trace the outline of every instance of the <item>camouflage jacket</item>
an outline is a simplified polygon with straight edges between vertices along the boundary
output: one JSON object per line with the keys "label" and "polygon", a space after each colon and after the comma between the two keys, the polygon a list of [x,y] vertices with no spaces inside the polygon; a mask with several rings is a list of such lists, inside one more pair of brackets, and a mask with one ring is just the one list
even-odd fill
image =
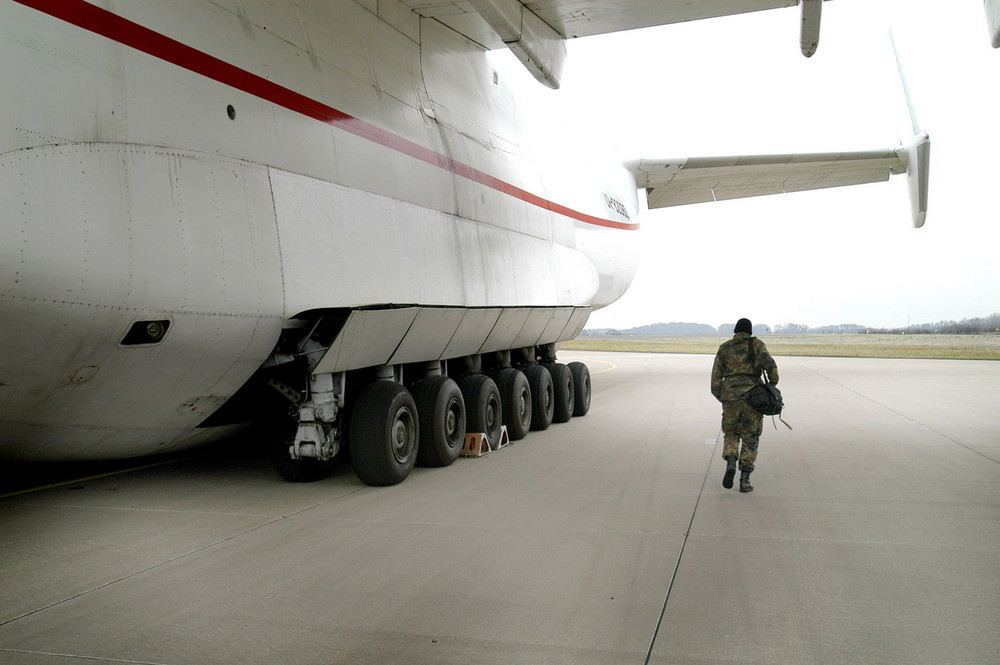
{"label": "camouflage jacket", "polygon": [[[776,364],[762,341],[757,338],[752,338],[748,333],[735,333],[733,338],[720,346],[714,361],[711,382],[711,392],[721,402],[730,402],[745,398],[750,389],[760,381],[761,372],[766,370],[771,382],[777,384],[779,376]],[[751,367],[749,343],[754,343],[755,364]]]}

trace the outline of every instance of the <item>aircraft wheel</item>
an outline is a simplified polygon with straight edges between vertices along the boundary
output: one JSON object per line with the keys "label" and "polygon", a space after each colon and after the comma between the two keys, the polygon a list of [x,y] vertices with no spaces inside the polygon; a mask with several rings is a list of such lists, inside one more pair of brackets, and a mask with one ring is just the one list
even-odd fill
{"label": "aircraft wheel", "polygon": [[587,365],[581,362],[572,362],[567,365],[572,373],[575,385],[575,401],[572,415],[577,417],[586,415],[589,410],[591,401],[591,383],[589,369]]}
{"label": "aircraft wheel", "polygon": [[532,412],[531,395],[527,377],[521,371],[514,368],[504,368],[498,374],[496,380],[500,394],[502,407],[502,421],[507,427],[508,436],[511,441],[523,439],[530,429]]}
{"label": "aircraft wheel", "polygon": [[537,431],[547,429],[552,422],[554,406],[554,388],[551,374],[547,368],[541,365],[531,365],[525,368],[524,372],[528,380],[532,396],[532,408],[531,429]]}
{"label": "aircraft wheel", "polygon": [[409,475],[415,464],[419,442],[419,423],[416,406],[410,393],[401,385],[388,381],[376,381],[365,387],[359,396],[352,413],[349,446],[352,463],[359,478],[368,485],[386,486],[400,483]]}
{"label": "aircraft wheel", "polygon": [[466,429],[466,416],[464,399],[457,383],[448,377],[443,375],[425,378],[414,386],[413,393],[420,425],[419,432],[420,445],[417,452],[417,463],[422,466],[441,467],[450,465],[457,459],[463,447]]}
{"label": "aircraft wheel", "polygon": [[298,427],[297,419],[284,414],[269,427],[270,431],[267,444],[270,461],[279,474],[287,481],[303,483],[321,480],[329,476],[333,469],[336,460],[323,461],[315,459],[294,459],[290,456],[289,449],[293,445]]}
{"label": "aircraft wheel", "polygon": [[575,399],[574,378],[570,369],[565,364],[555,363],[547,366],[552,377],[554,391],[553,410],[553,423],[561,423],[568,422],[573,416]]}
{"label": "aircraft wheel", "polygon": [[478,374],[472,374],[462,379],[459,385],[465,400],[467,419],[467,431],[471,433],[484,433],[491,447],[495,447],[499,442],[502,418],[500,393],[495,382],[486,375]]}

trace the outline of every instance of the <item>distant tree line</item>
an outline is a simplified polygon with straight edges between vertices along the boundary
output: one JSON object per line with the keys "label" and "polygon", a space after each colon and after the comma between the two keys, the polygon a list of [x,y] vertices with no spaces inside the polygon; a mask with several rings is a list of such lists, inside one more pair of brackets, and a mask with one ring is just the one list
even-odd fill
{"label": "distant tree line", "polygon": [[829,325],[817,327],[811,327],[801,324],[788,323],[774,326],[774,334],[783,334],[787,335],[800,334],[858,334],[868,330],[865,326],[858,324],[843,324]]}
{"label": "distant tree line", "polygon": [[[971,334],[1000,333],[1000,312],[984,317],[965,319],[959,322],[951,321],[911,325],[904,328],[877,328],[856,324],[841,324],[812,327],[802,324],[788,323],[772,326],[765,324],[753,324],[754,335],[778,334],[789,335],[822,334]],[[643,336],[672,336],[732,334],[736,323],[725,323],[715,328],[706,324],[679,322],[651,324],[627,329],[602,328],[585,330],[580,334],[600,336],[632,335]]]}
{"label": "distant tree line", "polygon": [[[773,326],[755,323],[752,328],[755,335],[777,334],[786,335],[819,334],[857,334],[865,331],[866,327],[859,324],[841,324],[812,327],[804,324],[790,323],[778,324]],[[718,333],[731,334],[735,328],[735,324],[727,323],[718,327]]]}
{"label": "distant tree line", "polygon": [[581,335],[599,335],[603,336],[610,335],[642,335],[651,336],[656,335],[665,336],[711,335],[716,333],[715,328],[706,324],[679,322],[657,323],[622,330],[611,328],[588,329],[583,331]]}
{"label": "distant tree line", "polygon": [[882,334],[971,334],[1000,333],[1000,312],[988,316],[965,319],[959,322],[951,321],[944,321],[913,325],[902,328],[865,328],[866,332]]}

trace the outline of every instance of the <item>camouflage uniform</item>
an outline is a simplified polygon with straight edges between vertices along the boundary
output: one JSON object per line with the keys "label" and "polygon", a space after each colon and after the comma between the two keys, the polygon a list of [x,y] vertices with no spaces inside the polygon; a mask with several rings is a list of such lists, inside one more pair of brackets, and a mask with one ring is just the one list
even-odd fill
{"label": "camouflage uniform", "polygon": [[[722,427],[724,435],[723,458],[739,456],[740,471],[752,472],[757,455],[759,438],[762,431],[763,416],[749,405],[746,398],[752,387],[758,383],[762,371],[766,370],[772,383],[778,383],[778,372],[776,364],[762,341],[745,332],[737,332],[733,338],[720,346],[714,361],[711,383],[711,392],[723,404]],[[755,364],[751,367],[749,344],[754,343]],[[740,451],[740,439],[743,444]]]}

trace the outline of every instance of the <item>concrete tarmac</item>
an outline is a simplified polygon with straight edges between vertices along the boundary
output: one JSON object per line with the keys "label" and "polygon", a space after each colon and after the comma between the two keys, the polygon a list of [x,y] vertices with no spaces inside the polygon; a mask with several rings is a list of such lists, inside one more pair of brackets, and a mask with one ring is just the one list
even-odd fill
{"label": "concrete tarmac", "polygon": [[482,458],[462,459],[445,469],[418,469],[401,486],[365,487],[346,466],[325,481],[304,485],[284,483],[261,456],[216,454],[0,498],[0,663],[15,665],[98,663],[206,664],[459,663],[853,663],[999,663],[1000,659],[1000,363],[963,361],[778,358],[789,429],[766,418],[752,494],[722,489],[720,407],[708,392],[712,356],[564,353],[561,360],[586,360],[594,376],[591,414],[550,428]]}

